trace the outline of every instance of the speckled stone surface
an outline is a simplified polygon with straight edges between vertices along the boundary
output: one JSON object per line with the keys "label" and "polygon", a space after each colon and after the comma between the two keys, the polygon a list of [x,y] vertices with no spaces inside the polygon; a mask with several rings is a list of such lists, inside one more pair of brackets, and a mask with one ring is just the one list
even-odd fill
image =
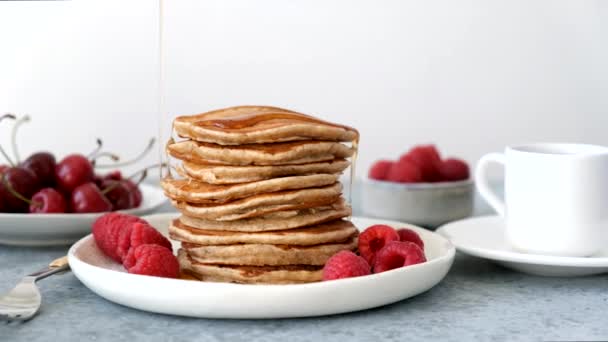
{"label": "speckled stone surface", "polygon": [[[440,340],[448,341],[491,340],[525,341],[538,340],[608,340],[608,275],[578,278],[547,278],[527,275],[508,270],[484,260],[458,254],[454,266],[443,282],[431,290],[419,296],[381,308],[336,316],[300,319],[270,320],[211,320],[176,317],[146,313],[108,302],[89,291],[70,273],[51,277],[39,283],[43,298],[43,306],[39,315],[29,322],[0,323],[0,341],[222,341],[407,341]],[[47,262],[66,253],[66,248],[23,248],[0,246],[0,294],[8,290],[24,275],[40,268]]]}

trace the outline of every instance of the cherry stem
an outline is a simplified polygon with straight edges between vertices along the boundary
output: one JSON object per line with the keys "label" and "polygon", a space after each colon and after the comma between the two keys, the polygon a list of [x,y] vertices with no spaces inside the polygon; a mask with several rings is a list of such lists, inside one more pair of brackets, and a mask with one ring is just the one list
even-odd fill
{"label": "cherry stem", "polygon": [[94,158],[99,152],[103,146],[103,141],[99,138],[97,138],[96,141],[97,146],[92,152],[88,154],[87,158]]}
{"label": "cherry stem", "polygon": [[96,168],[111,168],[128,166],[137,162],[144,158],[149,152],[155,144],[156,140],[155,138],[151,138],[148,144],[142,152],[134,158],[130,160],[121,163],[117,163],[109,165],[95,165]]}
{"label": "cherry stem", "polygon": [[19,193],[15,190],[7,179],[6,174],[4,174],[2,178],[2,181],[4,185],[11,195],[29,204],[30,205],[34,205],[39,208],[42,207],[43,203],[33,201],[29,199],[28,199]]}
{"label": "cherry stem", "polygon": [[112,185],[100,192],[105,195],[106,194],[115,188],[119,185],[127,181],[128,180],[130,180],[138,175],[141,175],[140,178],[135,184],[137,186],[142,183],[147,176],[148,172],[150,169],[159,167],[160,168],[165,167],[168,165],[165,163],[159,163],[161,164],[157,164],[149,166],[143,169],[138,171],[133,174],[122,180],[118,180],[113,182],[116,183]]}
{"label": "cherry stem", "polygon": [[108,152],[100,152],[102,153],[97,153],[94,157],[94,158],[91,162],[94,168],[96,165],[96,163],[99,158],[103,157],[107,157],[116,162],[120,160],[120,158],[118,155]]}
{"label": "cherry stem", "polygon": [[19,128],[23,123],[30,122],[31,119],[29,115],[24,115],[24,116],[16,120],[14,124],[11,137],[11,141],[13,154],[16,160],[16,162],[17,166],[20,162],[20,157],[18,152],[16,138],[17,140],[17,133],[19,129]]}
{"label": "cherry stem", "polygon": [[[1,145],[0,147],[0,152],[11,166],[15,166],[15,164],[8,155],[2,147]],[[8,113],[1,116],[0,117],[0,121],[7,119],[15,120],[16,118],[17,117],[13,114]]]}

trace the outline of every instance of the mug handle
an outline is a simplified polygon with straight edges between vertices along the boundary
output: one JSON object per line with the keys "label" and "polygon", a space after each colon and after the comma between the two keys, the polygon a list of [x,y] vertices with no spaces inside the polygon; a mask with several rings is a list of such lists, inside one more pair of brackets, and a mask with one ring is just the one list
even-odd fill
{"label": "mug handle", "polygon": [[501,153],[491,153],[485,155],[478,161],[475,172],[475,182],[478,190],[481,195],[500,216],[505,216],[505,204],[503,200],[497,196],[495,192],[490,187],[487,176],[487,167],[493,162],[505,165],[505,155]]}

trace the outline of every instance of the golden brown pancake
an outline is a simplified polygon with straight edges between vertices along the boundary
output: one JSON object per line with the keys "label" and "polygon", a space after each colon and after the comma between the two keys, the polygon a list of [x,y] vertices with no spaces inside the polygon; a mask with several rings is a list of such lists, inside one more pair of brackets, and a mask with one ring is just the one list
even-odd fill
{"label": "golden brown pancake", "polygon": [[172,204],[186,216],[201,218],[206,220],[229,221],[261,216],[272,213],[288,210],[296,210],[329,205],[336,202],[341,194],[342,186],[339,182],[333,185],[317,188],[313,188],[285,191],[256,195],[246,198],[223,204],[197,204],[180,201],[171,200]]}
{"label": "golden brown pancake", "polygon": [[249,284],[291,284],[315,282],[322,280],[322,266],[306,265],[272,266],[249,266],[217,265],[200,263],[195,261],[190,258],[185,250],[181,249],[178,252],[178,259],[181,269],[203,281],[230,282]]}
{"label": "golden brown pancake", "polygon": [[330,206],[312,208],[297,210],[290,210],[288,215],[275,215],[276,213],[250,218],[231,221],[227,221],[207,220],[183,215],[179,219],[182,223],[191,228],[197,229],[219,231],[261,232],[264,231],[285,230],[314,225],[346,217],[351,215],[352,211],[350,207],[344,204],[343,200],[339,200]]}
{"label": "golden brown pancake", "polygon": [[208,264],[263,266],[268,265],[272,266],[289,265],[324,265],[329,258],[336,253],[343,250],[354,250],[357,246],[357,238],[354,236],[344,241],[307,246],[293,245],[257,244],[208,245],[202,245],[185,242],[182,243],[182,248],[186,250],[191,258],[196,262]]}
{"label": "golden brown pancake", "polygon": [[211,184],[228,184],[245,183],[270,179],[278,177],[319,174],[339,174],[345,170],[351,163],[344,159],[337,159],[330,161],[292,165],[268,166],[232,166],[208,164],[197,164],[189,162],[185,162],[180,166],[178,166],[178,172],[190,178]]}
{"label": "golden brown pancake", "polygon": [[179,136],[202,142],[214,143],[224,145],[234,145],[268,143],[303,140],[353,141],[358,138],[358,132],[353,128],[324,121],[311,116],[276,107],[262,106],[238,106],[213,111],[201,114],[177,117],[172,124]]}
{"label": "golden brown pancake", "polygon": [[279,143],[230,146],[223,146],[215,144],[198,142],[190,140],[176,142],[172,142],[167,145],[167,150],[170,155],[181,160],[195,163],[238,166],[257,165],[288,165],[314,163],[350,157],[353,153],[353,149],[339,142],[323,141],[302,141]]}
{"label": "golden brown pancake", "polygon": [[219,185],[209,184],[187,179],[178,179],[166,178],[161,181],[161,185],[164,190],[166,196],[175,200],[192,203],[217,204],[229,202],[238,199],[245,198],[260,194],[289,190],[308,188],[320,187],[333,184],[338,180],[338,175],[326,174],[316,174],[312,175],[285,177],[271,179],[248,183],[224,185]]}
{"label": "golden brown pancake", "polygon": [[349,221],[341,219],[316,225],[286,230],[253,232],[245,232],[206,230],[189,227],[176,218],[169,227],[169,235],[174,240],[201,245],[222,245],[245,244],[304,245],[316,245],[344,241],[358,234],[357,228]]}

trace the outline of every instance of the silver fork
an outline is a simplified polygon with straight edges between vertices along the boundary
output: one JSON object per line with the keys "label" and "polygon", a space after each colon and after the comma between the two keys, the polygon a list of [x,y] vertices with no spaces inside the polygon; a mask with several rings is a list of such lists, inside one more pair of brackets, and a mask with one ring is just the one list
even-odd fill
{"label": "silver fork", "polygon": [[0,298],[0,319],[15,320],[27,320],[33,317],[39,311],[41,304],[41,296],[35,282],[54,274],[63,272],[69,269],[67,260],[67,256],[52,261],[48,267],[26,276],[21,280],[19,284],[8,293]]}

